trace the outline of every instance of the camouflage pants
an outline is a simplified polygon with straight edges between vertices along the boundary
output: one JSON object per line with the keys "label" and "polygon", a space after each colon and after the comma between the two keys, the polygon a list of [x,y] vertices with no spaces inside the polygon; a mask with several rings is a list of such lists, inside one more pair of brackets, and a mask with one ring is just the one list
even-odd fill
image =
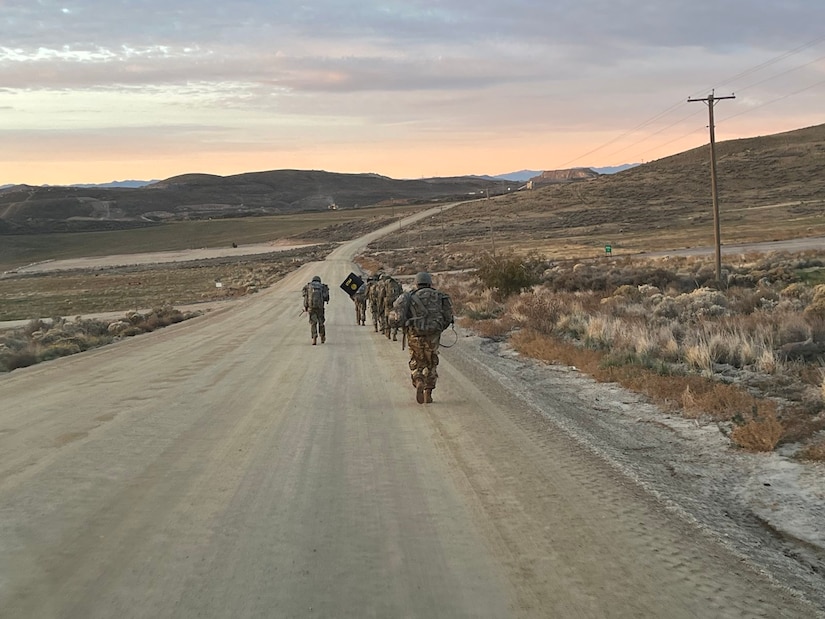
{"label": "camouflage pants", "polygon": [[365,324],[366,318],[366,301],[354,298],[355,307],[356,321],[358,325]]}
{"label": "camouflage pants", "polygon": [[373,325],[377,328],[379,324],[380,313],[377,302],[370,301],[370,309],[372,317]]}
{"label": "camouflage pants", "polygon": [[430,333],[417,335],[410,330],[407,334],[407,342],[410,353],[409,365],[413,386],[417,386],[417,381],[423,381],[425,389],[434,389],[437,381],[438,350],[440,343],[441,332]]}
{"label": "camouflage pants", "polygon": [[396,337],[399,331],[399,327],[392,327],[390,324],[389,313],[392,308],[391,306],[386,306],[381,317],[381,330],[387,338]]}
{"label": "camouflage pants", "polygon": [[386,311],[383,307],[379,311],[379,329],[382,333],[387,334],[388,327],[388,323]]}
{"label": "camouflage pants", "polygon": [[312,338],[316,338],[319,334],[323,338],[325,338],[325,323],[324,308],[320,308],[316,309],[308,309],[310,329]]}

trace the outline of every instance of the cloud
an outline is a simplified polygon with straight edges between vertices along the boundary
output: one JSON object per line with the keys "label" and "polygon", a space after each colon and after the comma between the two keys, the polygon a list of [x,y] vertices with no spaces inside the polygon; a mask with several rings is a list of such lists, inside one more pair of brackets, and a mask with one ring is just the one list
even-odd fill
{"label": "cloud", "polygon": [[[42,130],[84,130],[116,131],[140,125],[174,134],[198,147],[205,134],[178,132],[186,124],[221,128],[209,140],[236,145],[289,141],[380,144],[425,139],[462,143],[510,140],[515,153],[519,140],[563,142],[571,149],[579,135],[583,153],[606,134],[616,135],[690,96],[703,96],[712,88],[743,93],[741,104],[745,119],[772,112],[789,123],[816,118],[818,107],[801,95],[792,106],[765,105],[822,80],[825,67],[815,59],[825,55],[825,4],[818,0],[692,0],[403,0],[320,0],[310,3],[264,0],[205,3],[201,0],[75,0],[61,4],[52,0],[0,0],[0,85],[0,126]],[[694,128],[691,110],[679,109],[680,117],[664,116],[655,129],[682,122],[661,137],[669,141]],[[518,167],[543,165],[525,160]]]}
{"label": "cloud", "polygon": [[690,54],[697,64],[713,56],[748,62],[761,48],[768,54],[820,35],[817,24],[825,22],[825,6],[815,0],[779,3],[762,0],[696,1],[652,0],[560,0],[552,3],[536,0],[500,2],[412,0],[407,2],[332,1],[305,4],[248,0],[207,5],[191,0],[77,0],[66,13],[57,3],[14,0],[4,10],[2,18],[5,36],[0,52],[0,82],[8,87],[32,89],[88,88],[231,81],[235,83],[266,84],[308,92],[401,91],[417,89],[483,89],[498,83],[551,81],[603,67],[622,69],[661,55]]}

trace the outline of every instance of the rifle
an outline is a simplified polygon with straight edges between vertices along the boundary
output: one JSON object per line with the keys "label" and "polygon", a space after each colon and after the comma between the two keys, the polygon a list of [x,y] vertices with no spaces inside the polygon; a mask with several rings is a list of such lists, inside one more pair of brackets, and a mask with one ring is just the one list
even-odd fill
{"label": "rifle", "polygon": [[298,317],[300,317],[305,313],[307,313],[307,308],[304,308],[298,315]]}
{"label": "rifle", "polygon": [[402,351],[406,350],[405,349],[406,343],[407,331],[406,327],[402,327]]}

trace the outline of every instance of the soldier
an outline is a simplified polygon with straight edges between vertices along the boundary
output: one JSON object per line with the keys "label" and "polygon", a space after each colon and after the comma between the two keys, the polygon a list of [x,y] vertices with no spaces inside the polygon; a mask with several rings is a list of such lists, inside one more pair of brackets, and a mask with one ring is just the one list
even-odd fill
{"label": "soldier", "polygon": [[365,326],[366,316],[367,290],[369,282],[369,277],[368,280],[361,284],[355,292],[353,293],[352,298],[355,305],[356,321],[359,326]]}
{"label": "soldier", "polygon": [[322,344],[325,343],[325,327],[324,304],[329,302],[329,290],[327,285],[322,283],[321,278],[316,275],[302,288],[304,311],[308,311],[311,333],[312,345],[316,345],[318,335],[320,335]]}
{"label": "soldier", "polygon": [[372,319],[375,331],[378,332],[379,328],[378,329],[380,315],[379,308],[379,299],[380,285],[379,276],[377,274],[368,279],[367,298],[369,302]]}
{"label": "soldier", "polygon": [[415,279],[416,287],[414,291],[401,294],[392,308],[404,326],[410,353],[409,366],[413,385],[416,389],[416,399],[419,404],[432,403],[432,391],[436,388],[438,357],[441,333],[451,325],[454,320],[451,301],[449,296],[433,288],[431,274],[419,271]]}
{"label": "soldier", "polygon": [[382,331],[387,338],[397,342],[398,327],[390,324],[389,315],[395,301],[403,291],[401,284],[395,279],[388,275],[384,275],[381,283],[383,287],[380,295],[381,311]]}

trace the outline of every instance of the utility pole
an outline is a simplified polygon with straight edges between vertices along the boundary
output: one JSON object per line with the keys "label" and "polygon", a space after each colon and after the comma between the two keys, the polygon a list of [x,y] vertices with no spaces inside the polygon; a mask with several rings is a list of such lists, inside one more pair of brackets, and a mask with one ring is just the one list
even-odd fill
{"label": "utility pole", "polygon": [[715,138],[714,115],[714,107],[717,101],[725,99],[735,99],[734,95],[719,97],[714,97],[714,90],[708,97],[700,99],[688,98],[687,102],[695,102],[700,101],[707,104],[709,112],[710,145],[712,197],[714,222],[715,246],[715,258],[716,278],[721,284],[721,236],[716,167]]}

